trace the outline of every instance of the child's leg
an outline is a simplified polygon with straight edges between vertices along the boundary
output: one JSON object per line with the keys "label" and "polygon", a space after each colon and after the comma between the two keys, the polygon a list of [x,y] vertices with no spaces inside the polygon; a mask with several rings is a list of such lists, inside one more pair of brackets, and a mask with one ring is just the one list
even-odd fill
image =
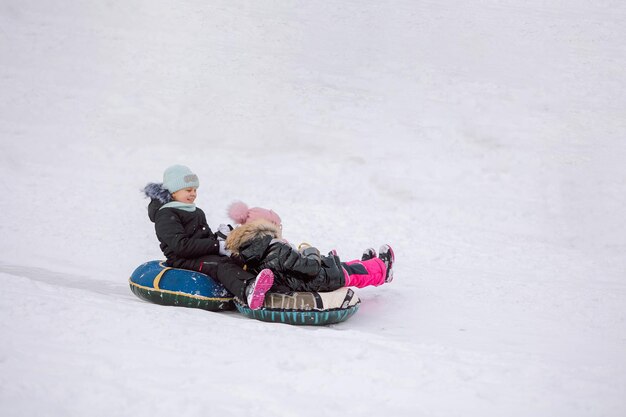
{"label": "child's leg", "polygon": [[383,261],[378,258],[374,258],[363,261],[356,260],[341,264],[344,268],[345,282],[346,287],[351,286],[361,288],[368,286],[378,286],[385,283],[386,271],[386,267]]}
{"label": "child's leg", "polygon": [[202,261],[198,270],[216,279],[230,292],[236,297],[241,300],[246,300],[246,296],[245,291],[247,284],[255,279],[256,276],[244,270],[238,265],[225,257],[219,256],[207,256],[202,258]]}

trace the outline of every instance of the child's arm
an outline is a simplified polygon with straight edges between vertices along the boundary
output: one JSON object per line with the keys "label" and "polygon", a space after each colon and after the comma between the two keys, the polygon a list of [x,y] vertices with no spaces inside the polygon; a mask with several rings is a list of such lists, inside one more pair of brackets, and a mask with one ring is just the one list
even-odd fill
{"label": "child's arm", "polygon": [[305,275],[313,277],[317,276],[321,267],[321,259],[319,250],[314,247],[308,247],[300,251],[297,250],[288,244],[283,244],[284,246],[283,250],[288,248],[289,252],[283,263],[284,267],[289,271],[296,272]]}

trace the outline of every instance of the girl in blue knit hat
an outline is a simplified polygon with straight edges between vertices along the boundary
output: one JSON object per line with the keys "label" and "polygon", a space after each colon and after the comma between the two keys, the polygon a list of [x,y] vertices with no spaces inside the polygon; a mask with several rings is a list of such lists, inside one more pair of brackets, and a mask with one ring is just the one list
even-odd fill
{"label": "girl in blue knit hat", "polygon": [[273,286],[274,276],[270,269],[265,269],[254,275],[242,269],[230,256],[230,252],[225,247],[224,236],[220,237],[212,231],[207,223],[205,213],[194,204],[199,186],[199,179],[187,166],[175,165],[166,169],[163,175],[163,183],[149,183],[144,189],[145,196],[152,198],[147,210],[150,220],[155,223],[155,231],[168,266],[202,272],[218,280],[233,294],[240,300],[246,300],[251,309],[261,308],[266,292]]}

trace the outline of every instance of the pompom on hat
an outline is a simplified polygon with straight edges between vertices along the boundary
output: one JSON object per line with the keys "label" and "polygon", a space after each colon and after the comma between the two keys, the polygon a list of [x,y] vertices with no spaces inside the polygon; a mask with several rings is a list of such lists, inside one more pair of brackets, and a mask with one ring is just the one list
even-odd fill
{"label": "pompom on hat", "polygon": [[280,226],[282,222],[280,216],[272,210],[270,210],[258,207],[249,208],[246,204],[240,201],[236,201],[229,206],[228,211],[228,215],[232,220],[238,224],[244,224],[247,222],[262,219],[266,220],[278,226]]}
{"label": "pompom on hat", "polygon": [[199,180],[196,174],[193,173],[188,167],[181,165],[174,165],[169,167],[164,171],[163,178],[163,188],[167,189],[170,193],[174,193],[179,190],[192,187],[197,188],[199,187]]}

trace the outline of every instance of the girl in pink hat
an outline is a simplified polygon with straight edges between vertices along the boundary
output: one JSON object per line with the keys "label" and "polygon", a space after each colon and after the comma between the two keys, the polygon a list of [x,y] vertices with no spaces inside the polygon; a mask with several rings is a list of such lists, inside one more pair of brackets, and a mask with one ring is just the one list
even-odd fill
{"label": "girl in pink hat", "polygon": [[[318,249],[307,244],[303,244],[297,249],[282,238],[282,225],[280,217],[274,211],[257,207],[249,208],[245,203],[235,202],[228,209],[229,217],[240,226],[229,232],[226,242],[226,249],[232,251],[232,256],[244,265],[246,271],[257,274],[265,270],[272,271],[274,278],[270,291],[279,292],[306,291],[319,292],[332,291],[342,287],[352,286],[360,288],[368,286],[378,286],[391,281],[393,277],[394,252],[389,245],[381,246],[378,257],[372,248],[367,249],[360,260],[342,262],[333,250],[328,256],[322,256]],[[262,301],[257,307],[262,307]]]}

